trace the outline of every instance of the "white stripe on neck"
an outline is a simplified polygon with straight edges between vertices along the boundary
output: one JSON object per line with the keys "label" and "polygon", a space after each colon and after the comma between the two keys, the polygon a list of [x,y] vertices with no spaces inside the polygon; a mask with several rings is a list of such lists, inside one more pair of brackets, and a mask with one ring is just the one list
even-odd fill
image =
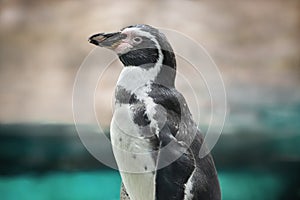
{"label": "white stripe on neck", "polygon": [[161,69],[161,66],[155,66],[149,70],[134,66],[128,66],[123,69],[120,75],[118,80],[117,85],[120,86],[124,87],[127,91],[133,92],[139,88],[142,87],[146,84],[154,80],[158,74]]}

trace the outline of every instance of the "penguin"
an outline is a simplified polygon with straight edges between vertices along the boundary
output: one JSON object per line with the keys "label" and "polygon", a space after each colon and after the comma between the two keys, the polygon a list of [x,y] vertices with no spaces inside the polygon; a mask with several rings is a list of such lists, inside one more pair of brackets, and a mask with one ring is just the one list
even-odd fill
{"label": "penguin", "polygon": [[110,128],[111,141],[114,154],[122,180],[121,191],[121,200],[221,200],[221,194],[218,176],[212,156],[208,154],[201,159],[199,153],[204,139],[194,120],[183,95],[175,88],[176,66],[176,59],[172,47],[164,34],[156,28],[145,24],[138,24],[125,27],[119,31],[110,33],[100,33],[92,35],[88,40],[92,44],[114,51],[124,66],[118,79],[115,91],[115,107]]}

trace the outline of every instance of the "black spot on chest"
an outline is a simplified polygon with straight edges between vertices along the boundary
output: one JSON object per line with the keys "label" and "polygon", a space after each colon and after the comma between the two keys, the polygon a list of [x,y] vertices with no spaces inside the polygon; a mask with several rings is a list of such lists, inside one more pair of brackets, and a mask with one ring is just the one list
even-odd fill
{"label": "black spot on chest", "polygon": [[149,125],[151,121],[149,119],[146,113],[146,108],[144,103],[140,102],[137,102],[133,104],[132,103],[131,108],[133,112],[133,119],[134,123],[138,125],[139,126],[144,126],[142,127]]}
{"label": "black spot on chest", "polygon": [[146,107],[144,103],[137,98],[136,94],[132,93],[121,86],[117,86],[115,95],[116,99],[116,103],[125,104],[130,104],[130,107],[133,113],[133,122],[139,126],[143,126],[144,127],[150,124],[151,121],[149,119],[146,113]]}
{"label": "black spot on chest", "polygon": [[133,98],[131,93],[123,87],[121,86],[117,86],[116,88],[115,95],[116,103],[125,104],[129,103],[130,99]]}

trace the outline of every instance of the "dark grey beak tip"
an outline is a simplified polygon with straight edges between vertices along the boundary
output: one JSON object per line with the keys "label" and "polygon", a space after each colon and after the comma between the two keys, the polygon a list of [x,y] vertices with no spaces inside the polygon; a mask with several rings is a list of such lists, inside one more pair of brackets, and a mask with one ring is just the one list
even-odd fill
{"label": "dark grey beak tip", "polygon": [[88,42],[95,45],[103,47],[109,47],[115,43],[116,41],[120,40],[120,36],[119,38],[120,32],[116,32],[114,33],[98,33],[93,35],[88,38]]}
{"label": "dark grey beak tip", "polygon": [[95,40],[94,40],[90,37],[88,40],[88,42],[95,45],[99,45],[99,42]]}
{"label": "dark grey beak tip", "polygon": [[96,38],[100,36],[103,36],[105,34],[103,33],[99,33],[95,34],[91,36],[88,38],[88,42],[95,45],[99,45],[100,44],[98,40]]}

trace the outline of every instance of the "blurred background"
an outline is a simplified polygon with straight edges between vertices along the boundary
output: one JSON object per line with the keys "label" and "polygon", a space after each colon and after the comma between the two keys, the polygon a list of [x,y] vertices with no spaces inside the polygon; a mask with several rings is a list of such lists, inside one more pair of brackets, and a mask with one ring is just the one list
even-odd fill
{"label": "blurred background", "polygon": [[[163,28],[176,30],[192,38],[205,47],[217,65],[223,77],[227,93],[228,113],[223,133],[213,151],[219,175],[224,200],[246,200],[250,199],[279,200],[300,200],[300,36],[300,0],[250,0],[236,1],[232,0],[216,1],[177,0],[111,1],[71,1],[0,0],[0,156],[0,194],[2,200],[24,199],[37,200],[101,199],[114,200],[119,198],[120,179],[118,172],[105,166],[92,157],[82,144],[75,129],[72,112],[72,92],[76,74],[82,62],[94,47],[87,42],[87,38],[94,33],[115,31],[125,26],[140,23],[144,23]],[[103,127],[108,131],[112,113],[112,97],[115,83],[122,66],[117,61],[97,89],[96,102],[97,116]],[[205,97],[200,103],[202,109],[200,125],[205,129],[209,120],[204,117],[210,106]],[[86,131],[88,140],[95,142],[95,124],[81,124]],[[179,79],[176,83],[179,89],[190,100],[192,96]],[[111,149],[102,148],[100,139],[98,152],[109,155]],[[188,77],[189,72],[180,67],[180,60],[178,69]],[[193,86],[201,83],[192,82]]]}

